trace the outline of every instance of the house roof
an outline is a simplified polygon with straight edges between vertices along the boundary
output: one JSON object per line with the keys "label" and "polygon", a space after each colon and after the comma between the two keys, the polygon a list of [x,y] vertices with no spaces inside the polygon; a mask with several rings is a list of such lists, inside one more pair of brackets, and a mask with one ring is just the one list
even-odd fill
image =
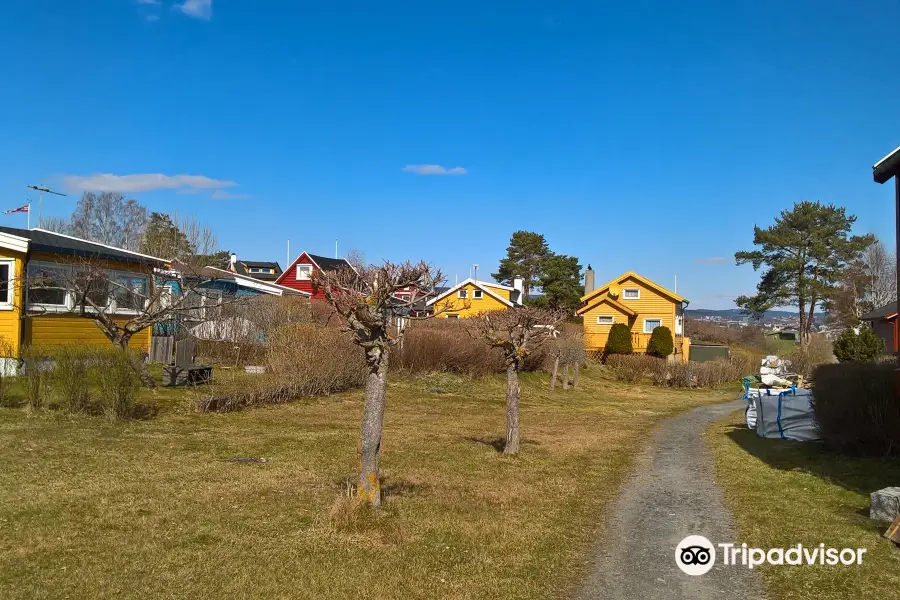
{"label": "house roof", "polygon": [[265,268],[274,269],[280,272],[281,268],[278,262],[266,261],[250,261],[239,259],[238,262],[243,264],[246,268]]}
{"label": "house roof", "polygon": [[884,157],[877,163],[873,167],[873,177],[875,182],[881,184],[885,183],[900,172],[900,146]]}
{"label": "house roof", "polygon": [[315,255],[303,251],[288,267],[284,272],[279,275],[276,281],[279,281],[293,271],[294,267],[301,262],[301,259],[305,256],[318,268],[323,271],[332,271],[348,267],[355,272],[356,270],[345,258],[338,259]]}
{"label": "house roof", "polygon": [[860,320],[867,321],[887,320],[893,318],[897,313],[897,302],[892,302],[860,317]]}
{"label": "house roof", "polygon": [[28,230],[8,227],[0,227],[0,233],[4,233],[29,240],[28,246],[31,251],[45,252],[53,254],[147,265],[156,266],[162,266],[168,264],[170,260],[155,257],[91,241],[38,228]]}
{"label": "house roof", "polygon": [[253,277],[214,267],[208,266],[200,270],[201,275],[217,279],[234,279],[238,285],[252,289],[255,289],[278,295],[298,295],[310,297],[311,293],[280,285],[272,282],[262,281]]}
{"label": "house roof", "polygon": [[[282,273],[280,266],[277,262],[257,261],[247,261],[238,259],[234,266],[234,271],[243,275],[247,275],[256,279],[267,281],[276,281]],[[276,273],[249,273],[250,268],[269,269],[274,269]]]}
{"label": "house roof", "polygon": [[682,302],[687,303],[688,301],[679,295],[632,271],[629,271],[599,287],[581,298],[581,302],[588,302],[597,296],[607,291],[609,287],[630,278],[639,282],[649,288],[653,289],[661,294],[666,296],[677,302]]}
{"label": "house roof", "polygon": [[512,302],[500,296],[490,288],[495,288],[499,287],[512,290],[514,288],[506,288],[497,284],[489,284],[486,282],[476,280],[471,278],[468,278],[431,299],[425,304],[429,306],[467,285],[470,284],[480,289],[487,294],[509,307],[515,306]]}
{"label": "house roof", "polygon": [[576,311],[576,315],[581,315],[601,304],[606,303],[612,306],[618,310],[631,317],[637,316],[637,312],[620,302],[608,296],[596,297],[595,301],[584,306]]}

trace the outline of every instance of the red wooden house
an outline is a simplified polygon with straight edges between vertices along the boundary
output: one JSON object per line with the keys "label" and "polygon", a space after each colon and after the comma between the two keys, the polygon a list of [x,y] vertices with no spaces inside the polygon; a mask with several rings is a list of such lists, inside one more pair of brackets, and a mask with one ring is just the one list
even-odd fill
{"label": "red wooden house", "polygon": [[312,280],[315,273],[322,271],[332,271],[344,268],[352,268],[349,262],[344,259],[338,259],[315,255],[304,252],[275,280],[276,284],[312,294],[311,298],[321,300],[325,298],[323,290],[314,289]]}

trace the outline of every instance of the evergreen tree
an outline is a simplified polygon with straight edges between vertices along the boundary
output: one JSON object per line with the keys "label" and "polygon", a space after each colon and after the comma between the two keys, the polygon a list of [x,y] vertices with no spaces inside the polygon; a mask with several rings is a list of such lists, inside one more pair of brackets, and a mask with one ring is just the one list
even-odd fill
{"label": "evergreen tree", "polygon": [[513,233],[507,251],[507,256],[501,261],[497,272],[492,274],[493,278],[504,285],[512,285],[515,278],[520,276],[523,280],[523,291],[526,298],[533,287],[540,285],[540,279],[546,259],[552,255],[548,245],[543,235],[536,233],[519,230]]}
{"label": "evergreen tree", "polygon": [[664,358],[670,355],[674,352],[674,342],[672,332],[668,327],[661,326],[654,329],[649,340],[646,353],[653,356]]}
{"label": "evergreen tree", "polygon": [[151,212],[148,224],[141,241],[141,252],[148,255],[171,259],[185,260],[186,258],[195,254],[197,250],[192,245],[186,234],[181,230],[168,214],[156,212]]}
{"label": "evergreen tree", "polygon": [[630,328],[625,323],[616,323],[611,326],[604,352],[605,355],[622,354],[633,354],[632,336]]}
{"label": "evergreen tree", "polygon": [[578,307],[584,288],[581,284],[581,266],[578,262],[578,258],[565,255],[552,254],[544,259],[539,279],[546,305],[552,308],[561,308],[573,310]]}
{"label": "evergreen tree", "polygon": [[742,296],[736,299],[736,304],[754,316],[774,307],[789,305],[798,307],[801,339],[805,344],[811,334],[816,305],[825,305],[831,300],[848,263],[856,259],[860,253],[871,241],[871,236],[850,236],[850,230],[857,217],[847,214],[845,208],[804,201],[795,204],[791,210],[783,210],[772,226],[765,229],[754,226],[754,244],[760,249],[751,251],[740,251],[735,254],[736,265],[751,263],[756,270],[766,266],[754,296]]}

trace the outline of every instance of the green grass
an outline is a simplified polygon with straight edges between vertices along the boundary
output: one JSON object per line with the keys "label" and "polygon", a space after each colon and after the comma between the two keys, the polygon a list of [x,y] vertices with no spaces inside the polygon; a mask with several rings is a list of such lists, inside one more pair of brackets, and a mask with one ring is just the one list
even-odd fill
{"label": "green grass", "polygon": [[[171,407],[153,420],[111,423],[100,418],[0,408],[0,597],[7,598],[430,598],[541,598],[566,596],[580,577],[605,504],[612,497],[653,421],[701,403],[731,399],[721,392],[684,392],[627,386],[607,380],[598,366],[585,370],[580,390],[548,392],[546,375],[525,375],[522,414],[523,450],[519,458],[504,457],[494,449],[504,435],[504,381],[498,377],[475,381],[447,375],[399,379],[389,386],[382,464],[386,501],[381,516],[356,528],[332,528],[329,513],[356,474],[355,450],[363,399],[360,391],[231,414],[197,414]],[[234,456],[271,458],[267,464],[235,464],[226,461]]]}
{"label": "green grass", "polygon": [[870,600],[897,598],[900,590],[900,550],[881,536],[888,526],[868,520],[869,496],[871,492],[900,482],[900,462],[853,458],[825,452],[819,443],[800,443],[760,438],[743,424],[743,414],[737,414],[710,427],[708,438],[717,460],[717,479],[736,520],[739,541],[754,547],[818,546],[822,542],[829,548],[868,548],[861,566],[762,566],[760,571],[771,598],[784,600],[864,598]]}

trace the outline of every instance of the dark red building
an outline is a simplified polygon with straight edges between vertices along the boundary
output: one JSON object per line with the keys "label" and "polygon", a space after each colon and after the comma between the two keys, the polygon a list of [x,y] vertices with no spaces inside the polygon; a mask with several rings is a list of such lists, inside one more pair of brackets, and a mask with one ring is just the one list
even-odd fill
{"label": "dark red building", "polygon": [[314,289],[312,280],[315,273],[322,271],[328,272],[346,268],[352,268],[349,262],[344,259],[338,259],[309,254],[304,251],[278,278],[275,283],[280,285],[312,294],[311,299],[325,299],[323,290]]}

